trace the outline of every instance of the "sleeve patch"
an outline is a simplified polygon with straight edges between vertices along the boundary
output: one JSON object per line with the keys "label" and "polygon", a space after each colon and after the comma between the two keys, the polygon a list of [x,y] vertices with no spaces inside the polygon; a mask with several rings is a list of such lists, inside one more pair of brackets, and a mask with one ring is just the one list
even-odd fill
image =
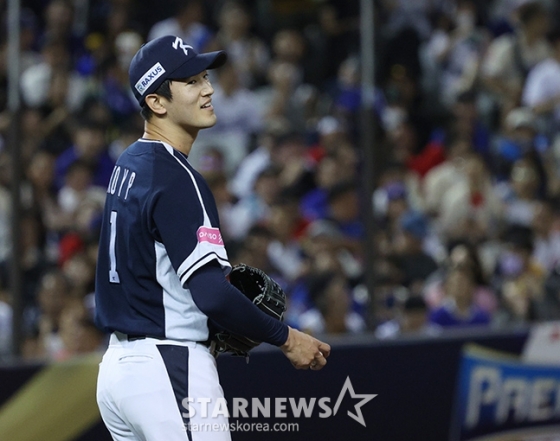
{"label": "sleeve patch", "polygon": [[216,245],[223,245],[223,240],[219,228],[215,228],[200,226],[197,231],[197,239],[199,243],[206,242]]}

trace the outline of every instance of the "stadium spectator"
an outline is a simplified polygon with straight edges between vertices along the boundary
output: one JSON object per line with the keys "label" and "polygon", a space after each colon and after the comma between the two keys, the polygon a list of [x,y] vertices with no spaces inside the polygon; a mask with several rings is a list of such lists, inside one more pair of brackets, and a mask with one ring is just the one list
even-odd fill
{"label": "stadium spectator", "polygon": [[364,236],[364,232],[363,225],[360,220],[360,202],[357,184],[351,181],[347,181],[338,183],[331,187],[327,195],[327,214],[326,218],[334,224],[340,232],[342,236],[346,238],[350,241],[355,240],[361,240]]}
{"label": "stadium spectator", "polygon": [[435,76],[430,80],[439,83],[434,86],[438,88],[439,97],[447,108],[451,108],[461,94],[471,89],[478,77],[479,69],[482,58],[489,40],[488,32],[484,27],[480,26],[479,15],[476,2],[471,0],[461,0],[456,2],[456,10],[451,18],[441,11],[438,16],[438,28],[433,31],[424,49],[425,61],[428,65],[428,71]]}
{"label": "stadium spectator", "polygon": [[521,97],[523,85],[530,70],[540,62],[547,58],[550,53],[550,47],[546,39],[549,21],[548,13],[544,6],[538,1],[530,1],[522,4],[516,11],[517,15],[518,25],[515,33],[501,35],[492,41],[484,58],[482,68],[482,79],[486,88],[490,91],[493,100],[495,104],[493,109],[504,115],[519,104]]}
{"label": "stadium spectator", "polygon": [[113,56],[109,56],[100,64],[99,69],[102,73],[102,80],[98,91],[100,102],[104,104],[110,113],[111,120],[117,123],[125,122],[131,117],[138,114],[140,109],[130,89],[128,77],[128,67],[133,56],[144,42],[142,38],[137,32],[129,31],[124,31],[117,35],[114,42]]}
{"label": "stadium spectator", "polygon": [[520,225],[530,227],[533,221],[535,211],[538,205],[538,200],[539,176],[535,165],[530,161],[526,159],[520,159],[515,162],[511,170],[509,182],[500,184],[499,189],[504,208],[504,221],[509,224]]}
{"label": "stadium spectator", "polygon": [[495,320],[498,325],[527,323],[537,320],[546,314],[543,289],[545,280],[545,270],[536,263],[532,256],[534,248],[534,234],[530,228],[522,226],[512,226],[504,232],[504,244],[500,254],[496,271],[497,276],[494,283],[500,291],[501,299],[501,308]]}
{"label": "stadium spectator", "polygon": [[558,215],[557,210],[551,202],[545,201],[539,201],[533,212],[533,217],[531,227],[535,235],[534,249],[533,256],[537,263],[548,272],[552,272],[560,263],[560,229],[558,223]]}
{"label": "stadium spectator", "polygon": [[212,32],[204,23],[204,9],[202,0],[183,0],[174,2],[176,10],[173,16],[158,22],[153,25],[148,34],[148,41],[167,35],[175,35],[182,39],[183,44],[190,45],[198,52],[206,52],[206,48],[212,38]]}
{"label": "stadium spectator", "polygon": [[252,89],[264,83],[270,56],[269,49],[263,40],[251,32],[252,18],[249,11],[242,1],[228,0],[223,3],[220,9],[218,20],[219,29],[214,39],[209,46],[208,50],[225,50],[228,54],[229,61],[238,73],[241,85],[246,88]]}
{"label": "stadium spectator", "polygon": [[61,323],[61,316],[64,309],[69,301],[69,291],[70,287],[64,275],[58,270],[51,270],[43,276],[37,298],[37,311],[39,315],[34,317],[34,321],[29,324],[34,335],[29,336],[26,342],[26,353],[29,358],[50,359],[54,359],[57,353],[62,349],[63,345],[59,332]]}
{"label": "stadium spectator", "polygon": [[60,350],[53,355],[54,360],[61,361],[77,356],[98,351],[101,353],[104,349],[106,343],[104,335],[95,325],[90,312],[81,302],[72,302],[61,311],[60,324],[60,339],[62,344]]}
{"label": "stadium spectator", "polygon": [[43,16],[44,24],[42,31],[38,38],[38,44],[39,48],[43,48],[49,41],[58,41],[68,49],[72,65],[76,62],[78,58],[83,52],[83,35],[78,35],[75,31],[75,10],[73,2],[66,0],[53,0],[46,3]]}
{"label": "stadium spectator", "polygon": [[450,187],[459,181],[466,179],[464,168],[466,160],[473,151],[472,145],[468,139],[462,138],[459,138],[450,140],[445,161],[431,169],[424,178],[423,183],[423,189],[426,209],[429,214],[436,215],[442,211],[445,194]]}
{"label": "stadium spectator", "polygon": [[60,40],[47,40],[41,50],[42,61],[26,69],[21,76],[22,97],[25,104],[31,107],[39,107],[62,103],[71,111],[75,111],[80,108],[86,96],[87,90],[87,80],[76,72],[73,68],[69,48]]}
{"label": "stadium spectator", "polygon": [[68,167],[65,176],[64,184],[58,193],[58,203],[62,211],[73,216],[77,213],[77,210],[81,202],[87,198],[91,198],[95,200],[103,201],[106,193],[106,189],[102,187],[92,185],[93,179],[93,175],[91,167],[85,161],[77,160]]}
{"label": "stadium spectator", "polygon": [[253,91],[241,86],[238,77],[238,72],[232,63],[228,63],[217,72],[217,81],[213,83],[214,91],[212,98],[212,104],[216,110],[218,121],[213,127],[201,132],[197,138],[197,147],[189,156],[189,160],[195,165],[199,165],[201,157],[209,146],[220,149],[224,157],[225,170],[229,176],[235,171],[250,149],[253,134],[258,133],[262,128],[262,111],[259,107],[260,103]]}
{"label": "stadium spectator", "polygon": [[398,268],[402,273],[402,279],[403,283],[410,291],[412,295],[417,295],[421,293],[425,281],[433,272],[437,270],[438,266],[434,259],[423,250],[424,241],[428,236],[430,226],[426,217],[420,213],[409,210],[400,216],[399,221],[399,227],[394,237],[394,256]]}
{"label": "stadium spectator", "polygon": [[316,167],[314,179],[316,187],[303,195],[300,204],[300,211],[305,218],[310,221],[318,219],[325,219],[328,215],[328,199],[329,191],[345,177],[341,165],[335,156],[329,155],[320,160]]}
{"label": "stadium spectator", "polygon": [[443,197],[437,222],[439,227],[446,238],[453,239],[461,237],[464,231],[469,231],[469,235],[475,242],[492,238],[498,233],[502,216],[501,202],[492,184],[492,178],[483,160],[480,156],[472,154],[465,160],[464,171],[466,179],[459,180],[446,191]]}
{"label": "stadium spectator", "polygon": [[[406,301],[421,325],[421,295],[432,310],[451,303],[446,278],[457,267],[475,272],[452,275],[473,285],[473,303],[493,316],[492,324],[501,326],[559,317],[558,198],[560,194],[560,153],[557,120],[558,31],[546,32],[558,6],[553,0],[500,1],[456,0],[442,2],[376,1],[375,52],[376,88],[366,101],[373,105],[376,152],[374,193],[367,195],[362,188],[339,190],[348,182],[357,182],[372,166],[362,161],[360,112],[363,102],[356,2],[310,2],[262,9],[247,1],[175,1],[161,6],[157,15],[128,1],[89,2],[87,21],[71,0],[32,1],[22,15],[22,56],[20,142],[24,173],[21,189],[27,340],[25,351],[29,356],[46,356],[40,330],[28,324],[58,320],[37,308],[40,285],[53,266],[66,273],[68,286],[62,290],[77,303],[68,308],[68,330],[84,335],[84,348],[94,350],[96,339],[81,308],[92,310],[89,281],[97,253],[100,205],[116,160],[130,140],[142,137],[142,120],[126,79],[130,58],[139,45],[161,33],[172,33],[199,50],[226,49],[231,64],[211,75],[218,120],[212,140],[200,138],[189,159],[209,182],[221,212],[221,230],[233,262],[250,262],[272,274],[287,291],[290,303],[287,320],[294,325],[312,305],[307,284],[309,277],[327,272],[338,275],[358,293],[369,268],[375,275],[375,290],[369,294],[374,312],[366,321],[398,336],[407,332]],[[0,45],[0,276],[5,278],[8,269],[10,204],[9,130],[14,120],[6,109],[8,60],[6,42]],[[375,220],[375,262],[364,262],[363,210],[373,205]],[[60,334],[51,332],[50,356],[80,352],[80,342],[68,338],[61,353]],[[522,227],[531,240],[502,233]],[[230,139],[233,132],[241,141],[235,145]]]}
{"label": "stadium spectator", "polygon": [[479,257],[479,252],[477,247],[471,243],[463,241],[458,241],[451,244],[449,254],[446,260],[437,272],[433,273],[427,281],[423,295],[430,309],[433,310],[441,306],[445,302],[446,292],[445,280],[447,279],[448,274],[456,268],[466,269],[472,272],[472,280],[474,284],[472,303],[487,313],[492,314],[498,309],[499,303],[496,294],[490,285]]}
{"label": "stadium spectator", "polygon": [[316,92],[312,86],[301,82],[300,73],[296,64],[286,61],[273,60],[270,65],[267,78],[269,82],[256,90],[257,96],[260,102],[259,106],[263,111],[263,115],[267,123],[273,120],[280,119],[286,121],[294,129],[298,131],[303,131],[309,118],[315,116],[315,108]]}
{"label": "stadium spectator", "polygon": [[277,167],[272,166],[263,170],[258,176],[254,185],[254,192],[241,199],[230,209],[228,217],[229,223],[227,230],[231,237],[238,240],[242,239],[253,225],[265,223],[270,219],[271,211],[271,207],[278,198],[282,189],[278,181],[278,177],[280,172]]}
{"label": "stadium spectator", "polygon": [[69,167],[77,161],[81,161],[86,165],[91,168],[92,176],[92,184],[98,186],[107,188],[114,166],[114,162],[111,158],[107,150],[104,127],[93,121],[82,119],[76,122],[72,133],[73,145],[59,155],[56,162],[56,168],[55,183],[59,190],[64,184],[64,180]]}
{"label": "stadium spectator", "polygon": [[429,322],[444,327],[470,326],[477,325],[489,325],[491,321],[491,314],[478,306],[474,299],[476,288],[476,283],[473,271],[466,267],[457,266],[449,271],[446,277],[444,285],[444,297],[441,305],[432,310],[429,315]]}
{"label": "stadium spectator", "polygon": [[539,117],[546,134],[550,135],[554,135],[560,125],[560,29],[550,33],[548,39],[552,48],[551,56],[542,61],[530,70],[523,91],[523,104],[531,108],[535,114]]}
{"label": "stadium spectator", "polygon": [[272,159],[272,151],[278,141],[290,131],[290,125],[279,119],[270,121],[266,123],[263,129],[257,136],[257,147],[242,160],[235,174],[230,180],[230,187],[232,192],[236,197],[241,198],[252,192],[255,180],[261,171],[271,165]]}
{"label": "stadium spectator", "polygon": [[347,281],[344,276],[334,273],[328,272],[311,276],[308,282],[310,295],[315,307],[308,310],[299,316],[299,328],[313,335],[327,333],[334,334],[355,333],[364,331],[366,326],[364,319],[357,312],[352,311],[350,291]]}
{"label": "stadium spectator", "polygon": [[482,156],[487,163],[491,161],[490,154],[490,150],[492,137],[492,133],[482,118],[478,103],[478,95],[474,88],[458,95],[451,109],[452,115],[452,119],[449,124],[449,128],[447,134],[448,138],[463,138],[467,139],[471,142],[474,151]]}
{"label": "stadium spectator", "polygon": [[304,273],[304,261],[301,246],[299,239],[305,230],[306,224],[301,218],[297,209],[297,198],[290,196],[283,196],[275,200],[270,207],[270,214],[265,224],[273,235],[273,239],[269,244],[267,249],[268,257],[273,266],[278,269],[283,278],[288,281],[294,281]]}
{"label": "stadium spectator", "polygon": [[495,137],[492,149],[492,170],[498,181],[503,181],[508,179],[514,162],[522,158],[526,158],[531,159],[538,168],[539,175],[541,182],[539,190],[541,197],[546,194],[546,183],[547,179],[540,155],[536,150],[535,145],[535,138],[537,134],[537,129],[534,112],[529,107],[518,107],[510,111],[506,116],[501,127],[500,131]]}
{"label": "stadium spectator", "polygon": [[428,318],[429,311],[426,303],[421,296],[408,296],[397,312],[397,317],[382,324],[375,329],[375,336],[380,339],[388,339],[410,335],[421,335],[423,336],[436,335],[440,332],[439,327],[429,323]]}
{"label": "stadium spectator", "polygon": [[556,320],[560,319],[560,273],[558,265],[553,270],[549,272],[545,280],[544,287],[544,298],[542,311],[543,313],[541,317],[544,320]]}

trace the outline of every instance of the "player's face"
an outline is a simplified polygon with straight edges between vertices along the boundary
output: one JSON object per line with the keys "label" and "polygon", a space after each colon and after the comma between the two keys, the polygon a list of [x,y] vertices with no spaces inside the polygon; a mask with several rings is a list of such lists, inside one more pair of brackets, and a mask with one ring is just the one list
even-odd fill
{"label": "player's face", "polygon": [[215,124],[217,119],[211,101],[211,97],[214,92],[206,71],[204,71],[199,74],[180,81],[175,80],[171,82],[172,101],[168,103],[167,109],[168,115],[175,123],[186,129],[192,128],[201,129],[211,127]]}

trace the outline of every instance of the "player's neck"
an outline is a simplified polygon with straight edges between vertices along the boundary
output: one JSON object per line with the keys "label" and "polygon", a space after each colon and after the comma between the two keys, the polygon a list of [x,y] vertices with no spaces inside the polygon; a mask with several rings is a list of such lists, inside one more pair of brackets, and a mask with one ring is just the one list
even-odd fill
{"label": "player's neck", "polygon": [[197,130],[192,132],[192,133],[181,128],[173,126],[169,127],[161,127],[159,124],[145,123],[143,138],[146,139],[158,140],[167,143],[177,150],[189,156],[193,144],[199,131]]}

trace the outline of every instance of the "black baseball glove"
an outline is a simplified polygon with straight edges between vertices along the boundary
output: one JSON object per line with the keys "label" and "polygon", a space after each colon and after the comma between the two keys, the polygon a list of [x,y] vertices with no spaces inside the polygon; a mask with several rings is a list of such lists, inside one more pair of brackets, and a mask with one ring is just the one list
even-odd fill
{"label": "black baseball glove", "polygon": [[[261,270],[244,264],[240,264],[233,267],[229,275],[230,282],[244,294],[258,307],[267,314],[282,321],[286,310],[286,296],[283,290],[277,283]],[[248,357],[249,351],[260,344],[261,342],[253,340],[247,337],[232,333],[228,331],[220,331],[215,334],[214,339],[216,343],[216,350],[220,353],[229,352],[235,355],[240,356]]]}

